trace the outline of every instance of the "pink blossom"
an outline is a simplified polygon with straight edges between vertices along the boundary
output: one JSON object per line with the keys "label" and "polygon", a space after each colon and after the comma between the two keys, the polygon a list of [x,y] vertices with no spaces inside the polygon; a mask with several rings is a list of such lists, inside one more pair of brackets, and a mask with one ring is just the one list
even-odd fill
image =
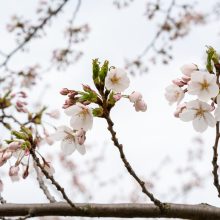
{"label": "pink blossom", "polygon": [[66,95],[70,92],[67,88],[63,88],[60,92],[61,95]]}
{"label": "pink blossom", "polygon": [[81,129],[77,131],[75,135],[76,135],[76,138],[79,145],[83,145],[86,139],[86,135],[85,137],[86,133],[83,129]]}
{"label": "pink blossom", "polygon": [[117,93],[113,95],[113,98],[116,100],[114,101],[119,101],[121,98],[122,97],[121,93]]}
{"label": "pink blossom", "polygon": [[181,87],[187,84],[181,79],[175,79],[171,81],[173,82],[173,83],[178,86]]}
{"label": "pink blossom", "polygon": [[129,100],[133,103],[134,103],[142,99],[142,94],[136,91],[132,92],[129,96]]}
{"label": "pink blossom", "polygon": [[140,111],[145,112],[147,110],[147,106],[145,102],[141,99],[141,100],[136,101],[134,104],[134,106],[136,111]]}
{"label": "pink blossom", "polygon": [[9,170],[9,176],[17,176],[19,171],[19,166],[11,166]]}
{"label": "pink blossom", "polygon": [[11,142],[8,146],[8,149],[11,151],[15,151],[19,149],[21,147],[21,143],[19,142],[13,141],[15,142]]}

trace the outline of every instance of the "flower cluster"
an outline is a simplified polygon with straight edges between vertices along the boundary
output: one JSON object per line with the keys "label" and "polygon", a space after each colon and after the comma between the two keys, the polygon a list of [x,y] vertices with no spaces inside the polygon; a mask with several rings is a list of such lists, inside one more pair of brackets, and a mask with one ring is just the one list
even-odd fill
{"label": "flower cluster", "polygon": [[[201,132],[205,131],[209,127],[207,126],[214,127],[217,121],[220,121],[220,110],[219,103],[220,105],[219,84],[219,65],[216,53],[214,49],[210,47],[207,51],[208,56],[207,63],[207,71],[202,71],[198,69],[197,65],[193,64],[188,64],[181,67],[182,77],[172,81],[172,85],[169,85],[166,89],[165,97],[170,104],[177,103],[177,107],[174,115],[179,118],[183,121],[187,122],[192,121],[193,126],[196,131]],[[186,94],[192,95],[196,97],[194,100],[186,102],[181,103]],[[216,68],[216,74],[213,70],[212,64]]]}
{"label": "flower cluster", "polygon": [[76,149],[80,154],[85,154],[86,150],[84,143],[86,139],[86,132],[92,128],[93,122],[93,117],[106,118],[109,114],[111,110],[115,105],[121,98],[126,98],[132,103],[133,103],[136,111],[141,111],[143,112],[147,110],[147,104],[143,101],[142,96],[139,92],[134,91],[130,95],[122,94],[129,86],[130,82],[126,72],[122,69],[113,67],[109,67],[108,61],[105,61],[103,65],[101,66],[97,58],[93,62],[93,81],[96,89],[92,89],[89,85],[83,85],[83,91],[69,90],[71,89],[64,88],[60,91],[61,95],[68,96],[63,106],[66,115],[70,116],[70,124],[71,128],[66,126],[62,126],[58,127],[56,132],[49,137],[53,140],[61,140],[61,148],[65,155],[72,154]]}

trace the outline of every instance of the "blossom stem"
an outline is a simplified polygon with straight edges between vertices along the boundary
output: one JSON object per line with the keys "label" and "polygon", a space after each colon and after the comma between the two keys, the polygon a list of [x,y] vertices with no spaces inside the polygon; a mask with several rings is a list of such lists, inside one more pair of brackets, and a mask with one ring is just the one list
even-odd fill
{"label": "blossom stem", "polygon": [[123,145],[119,143],[119,142],[116,136],[116,132],[114,131],[113,126],[114,124],[109,115],[110,114],[106,114],[104,117],[106,120],[108,124],[108,129],[111,134],[114,145],[118,148],[120,155],[125,167],[130,175],[133,177],[140,186],[142,190],[143,193],[148,196],[153,203],[158,207],[162,213],[165,209],[165,204],[160,201],[156,198],[154,196],[151,192],[148,191],[145,185],[145,182],[139,178],[131,166],[127,159],[123,150]]}

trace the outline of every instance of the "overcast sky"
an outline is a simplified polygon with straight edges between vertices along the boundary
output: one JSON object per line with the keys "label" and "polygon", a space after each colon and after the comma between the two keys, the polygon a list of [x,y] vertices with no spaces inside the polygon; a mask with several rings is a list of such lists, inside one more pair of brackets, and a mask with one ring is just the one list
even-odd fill
{"label": "overcast sky", "polygon": [[[173,117],[175,106],[169,106],[164,97],[164,88],[170,84],[172,79],[177,77],[181,74],[179,68],[186,63],[196,63],[200,68],[204,68],[205,45],[219,46],[219,27],[217,22],[213,22],[206,26],[194,27],[188,36],[179,40],[175,44],[173,52],[174,58],[168,66],[156,65],[150,68],[149,74],[130,76],[131,84],[125,93],[130,94],[133,90],[141,91],[149,109],[144,113],[137,113],[127,100],[122,100],[112,111],[112,116],[120,142],[124,145],[124,149],[127,156],[137,173],[147,179],[150,173],[158,167],[162,159],[168,155],[172,160],[172,165],[168,165],[161,172],[161,179],[156,184],[156,195],[161,196],[167,193],[167,187],[175,183],[179,185],[186,181],[187,177],[180,177],[174,173],[176,168],[187,164],[187,150],[199,147],[192,141],[196,136],[204,139],[204,156],[202,160],[194,164],[198,172],[203,176],[211,174],[211,168],[212,146],[214,142],[214,129],[209,129],[203,134],[196,133],[193,129],[191,123],[185,123]],[[102,61],[109,60],[111,65],[118,67],[123,67],[125,58],[131,58],[139,54],[152,38],[156,29],[156,25],[148,22],[144,16],[145,1],[135,1],[127,8],[119,10],[110,1],[92,0],[94,1],[84,0],[74,24],[78,25],[88,22],[91,28],[88,40],[76,47],[83,51],[84,55],[79,62],[66,70],[58,72],[54,69],[49,73],[43,75],[41,84],[32,90],[30,95],[35,102],[40,98],[52,109],[61,109],[62,118],[56,125],[69,125],[68,117],[63,114],[61,107],[65,98],[59,95],[59,90],[64,87],[71,89],[80,89],[81,83],[92,85],[91,74],[91,62],[93,58],[98,58]],[[76,152],[70,157],[82,165],[91,154],[95,154],[97,146],[97,153],[102,148],[106,147],[106,160],[100,164],[100,175],[105,181],[121,173],[127,175],[120,160],[118,152],[112,144],[104,121],[95,118],[93,129],[86,134],[88,147],[86,156],[81,156]],[[49,53],[53,47],[61,47],[64,43],[62,33],[65,23],[76,5],[76,1],[72,0],[66,7],[64,13],[55,18],[51,27],[46,28],[47,37],[43,40],[32,41],[29,46],[31,52],[27,54],[17,54],[11,62],[12,67],[19,68],[37,62],[47,64],[49,57]],[[37,1],[19,0],[9,0],[3,2],[0,8],[0,33],[1,37],[0,49],[10,51],[13,47],[13,38],[5,33],[5,25],[11,15],[16,13],[31,18]],[[9,202],[37,202],[44,201],[42,194],[34,185],[34,181],[26,180],[19,183],[11,183],[7,181],[4,194]],[[206,202],[215,205],[219,203],[212,179],[208,178],[203,188],[194,190],[186,202],[195,203]],[[130,177],[125,177],[123,183],[97,191],[93,202],[107,202],[113,193],[118,193],[122,191],[126,195],[126,187],[128,191],[134,184]],[[208,8],[213,1],[200,1],[201,10]],[[61,179],[59,170],[54,176],[67,187],[68,183],[63,176]],[[60,152],[59,143],[47,151]],[[45,95],[40,97],[45,86],[50,86]],[[86,182],[87,185],[95,186],[94,182]],[[36,191],[34,198],[29,194]],[[183,202],[180,198],[177,202]],[[171,200],[172,196],[166,198]],[[92,144],[92,150],[89,149]],[[126,201],[118,199],[117,201]]]}

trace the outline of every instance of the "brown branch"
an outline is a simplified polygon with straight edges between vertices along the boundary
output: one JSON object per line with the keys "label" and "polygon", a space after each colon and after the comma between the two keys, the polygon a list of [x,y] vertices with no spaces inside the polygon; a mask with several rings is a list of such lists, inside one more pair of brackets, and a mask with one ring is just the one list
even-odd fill
{"label": "brown branch", "polygon": [[43,192],[47,199],[52,203],[56,202],[55,198],[51,195],[47,187],[44,182],[38,167],[37,166],[35,161],[34,164],[34,168],[36,172],[37,176],[37,180],[39,184],[40,190],[41,188]]}
{"label": "brown branch", "polygon": [[131,166],[126,157],[123,150],[123,145],[119,143],[117,137],[116,138],[116,133],[113,128],[114,123],[112,121],[109,115],[110,114],[108,114],[104,116],[108,124],[108,129],[111,134],[112,138],[112,140],[114,144],[118,149],[120,154],[120,156],[123,162],[125,167],[129,173],[137,182],[140,186],[142,190],[143,193],[148,196],[153,203],[160,208],[161,212],[163,212],[165,204],[164,204],[161,202],[156,198],[154,196],[151,192],[148,191],[145,185],[145,182],[138,177],[136,173]]}
{"label": "brown branch", "polygon": [[1,65],[0,63],[0,67],[6,66],[10,58],[20,50],[24,48],[24,47],[28,42],[32,40],[32,39],[38,32],[40,30],[46,25],[51,18],[57,15],[62,9],[69,0],[63,0],[62,4],[60,4],[56,10],[52,11],[51,10],[49,14],[45,19],[44,18],[40,24],[34,27],[33,28],[32,32],[30,32],[28,36],[24,39],[24,41],[20,44],[8,54],[4,57],[6,57],[3,63]]}
{"label": "brown branch", "polygon": [[66,194],[64,188],[62,188],[59,184],[54,178],[54,177],[47,172],[41,164],[38,158],[35,153],[35,151],[32,147],[30,150],[30,154],[31,154],[33,159],[36,163],[36,165],[40,168],[41,172],[45,175],[45,177],[51,181],[51,182],[62,195],[64,199],[72,208],[77,209],[77,207],[75,205],[69,198]]}
{"label": "brown branch", "polygon": [[29,215],[37,217],[40,216],[71,216],[94,217],[107,217],[130,218],[179,218],[183,219],[204,220],[220,220],[220,208],[219,208],[205,204],[192,205],[178,204],[167,204],[165,211],[162,213],[158,207],[152,204],[129,203],[123,204],[99,204],[79,203],[75,204],[78,209],[72,209],[67,203],[61,202],[56,203],[28,204],[6,204],[0,206],[0,216],[27,216]]}
{"label": "brown branch", "polygon": [[215,142],[213,148],[213,158],[212,163],[213,167],[213,171],[212,171],[214,179],[214,184],[218,192],[218,196],[220,199],[220,186],[219,182],[218,169],[219,167],[217,162],[218,160],[218,145],[220,136],[219,129],[219,122],[217,122],[216,125],[216,133]]}

